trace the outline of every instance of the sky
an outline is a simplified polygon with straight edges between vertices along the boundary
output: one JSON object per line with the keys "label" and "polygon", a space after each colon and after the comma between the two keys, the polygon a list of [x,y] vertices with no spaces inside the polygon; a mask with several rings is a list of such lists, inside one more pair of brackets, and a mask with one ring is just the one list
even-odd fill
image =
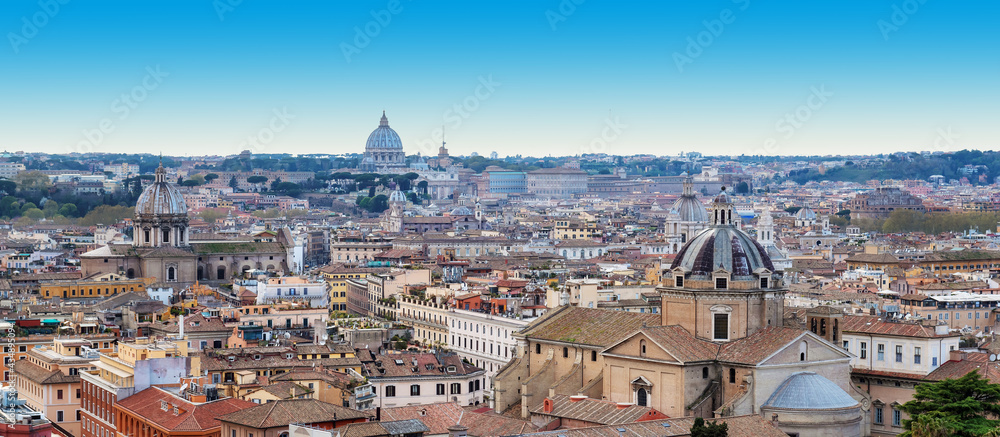
{"label": "sky", "polygon": [[376,0],[372,1],[159,0],[134,1],[6,0],[0,3],[0,120],[0,148],[10,151],[152,153],[171,155],[229,155],[248,149],[255,153],[360,153],[384,111],[408,154],[436,154],[443,136],[452,155],[563,156],[589,153],[673,155],[695,151],[711,155],[825,155],[1000,148],[1000,27],[995,24],[1000,2],[920,0],[764,1],[752,0],[654,1],[561,0],[447,1]]}

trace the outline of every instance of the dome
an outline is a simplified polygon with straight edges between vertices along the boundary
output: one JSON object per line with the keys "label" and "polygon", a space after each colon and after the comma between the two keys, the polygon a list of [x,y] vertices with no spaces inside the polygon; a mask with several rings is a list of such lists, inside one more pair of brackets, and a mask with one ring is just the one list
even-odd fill
{"label": "dome", "polygon": [[733,203],[729,195],[726,191],[726,187],[723,185],[720,192],[713,201],[715,203],[728,204]]}
{"label": "dome", "polygon": [[697,198],[693,196],[683,196],[676,201],[671,208],[674,211],[676,211],[682,221],[695,222],[700,222],[704,223],[709,221],[708,213],[705,207]]}
{"label": "dome", "polygon": [[460,206],[452,210],[450,214],[452,216],[469,216],[473,215],[473,212],[468,207],[464,206]]}
{"label": "dome", "polygon": [[694,275],[711,275],[713,271],[721,268],[730,272],[734,276],[748,276],[758,269],[765,268],[772,272],[776,271],[765,249],[755,240],[744,232],[732,226],[711,226],[687,242],[680,250],[670,268],[684,267]]}
{"label": "dome", "polygon": [[791,375],[781,384],[764,404],[763,407],[780,408],[795,410],[820,410],[854,408],[860,404],[835,383],[824,377],[813,372],[798,372]]}
{"label": "dome", "polygon": [[162,165],[156,169],[154,183],[146,187],[138,199],[135,208],[135,215],[140,216],[187,215],[187,206],[182,195],[173,185],[166,181],[166,172]]}
{"label": "dome", "polygon": [[366,143],[366,150],[379,149],[402,149],[402,143],[400,137],[389,125],[384,112],[379,125],[370,135]]}
{"label": "dome", "polygon": [[709,221],[708,213],[705,207],[697,198],[694,192],[693,185],[693,179],[684,172],[683,189],[682,196],[672,205],[671,210],[676,211],[682,221],[705,223]]}
{"label": "dome", "polygon": [[811,220],[816,219],[817,215],[812,209],[807,206],[803,206],[802,208],[797,211],[795,215],[796,219],[800,219]]}
{"label": "dome", "polygon": [[406,197],[401,191],[397,189],[390,194],[389,198],[389,202],[406,202]]}

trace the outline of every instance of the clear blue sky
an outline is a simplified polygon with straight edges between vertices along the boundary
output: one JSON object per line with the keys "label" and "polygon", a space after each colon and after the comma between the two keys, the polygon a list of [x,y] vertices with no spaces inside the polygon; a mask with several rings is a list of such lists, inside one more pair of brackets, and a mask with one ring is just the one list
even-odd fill
{"label": "clear blue sky", "polygon": [[1000,3],[984,1],[756,1],[639,2],[596,0],[476,1],[353,1],[167,0],[121,1],[0,1],[0,27],[7,43],[0,45],[0,149],[35,151],[142,151],[192,155],[239,153],[250,134],[264,140],[252,146],[256,152],[325,153],[359,152],[384,109],[409,153],[436,153],[437,129],[446,125],[448,146],[454,154],[571,155],[588,152],[673,154],[695,150],[710,154],[822,154],[999,148]]}

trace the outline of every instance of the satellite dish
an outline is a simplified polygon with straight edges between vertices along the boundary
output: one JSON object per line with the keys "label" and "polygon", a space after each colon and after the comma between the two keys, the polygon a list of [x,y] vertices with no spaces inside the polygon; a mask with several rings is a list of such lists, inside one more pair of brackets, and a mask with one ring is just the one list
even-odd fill
{"label": "satellite dish", "polygon": [[996,354],[992,354],[989,356],[989,360],[992,362],[996,361],[997,360],[997,356]]}

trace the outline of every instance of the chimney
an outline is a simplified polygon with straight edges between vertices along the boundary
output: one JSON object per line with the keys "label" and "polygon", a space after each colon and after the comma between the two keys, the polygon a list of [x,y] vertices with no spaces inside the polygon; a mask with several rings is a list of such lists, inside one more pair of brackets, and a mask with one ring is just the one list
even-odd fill
{"label": "chimney", "polygon": [[546,413],[552,413],[554,409],[554,402],[551,398],[546,398],[543,402],[543,412]]}
{"label": "chimney", "polygon": [[467,432],[468,428],[458,424],[447,427],[449,437],[467,437]]}
{"label": "chimney", "polygon": [[619,402],[617,403],[616,404],[616,409],[620,410],[629,408],[632,404],[624,402]]}
{"label": "chimney", "polygon": [[935,335],[946,335],[949,333],[950,329],[949,330],[949,325],[945,324],[939,324],[934,327],[935,331]]}
{"label": "chimney", "polygon": [[963,351],[959,350],[951,350],[950,353],[950,360],[953,361],[962,361],[967,357],[967,353]]}
{"label": "chimney", "polygon": [[573,402],[578,402],[589,398],[585,395],[572,395],[574,396],[570,396],[570,401]]}
{"label": "chimney", "polygon": [[185,315],[181,314],[177,316],[179,317],[178,318],[179,334],[179,338],[182,339],[184,338],[184,316]]}

